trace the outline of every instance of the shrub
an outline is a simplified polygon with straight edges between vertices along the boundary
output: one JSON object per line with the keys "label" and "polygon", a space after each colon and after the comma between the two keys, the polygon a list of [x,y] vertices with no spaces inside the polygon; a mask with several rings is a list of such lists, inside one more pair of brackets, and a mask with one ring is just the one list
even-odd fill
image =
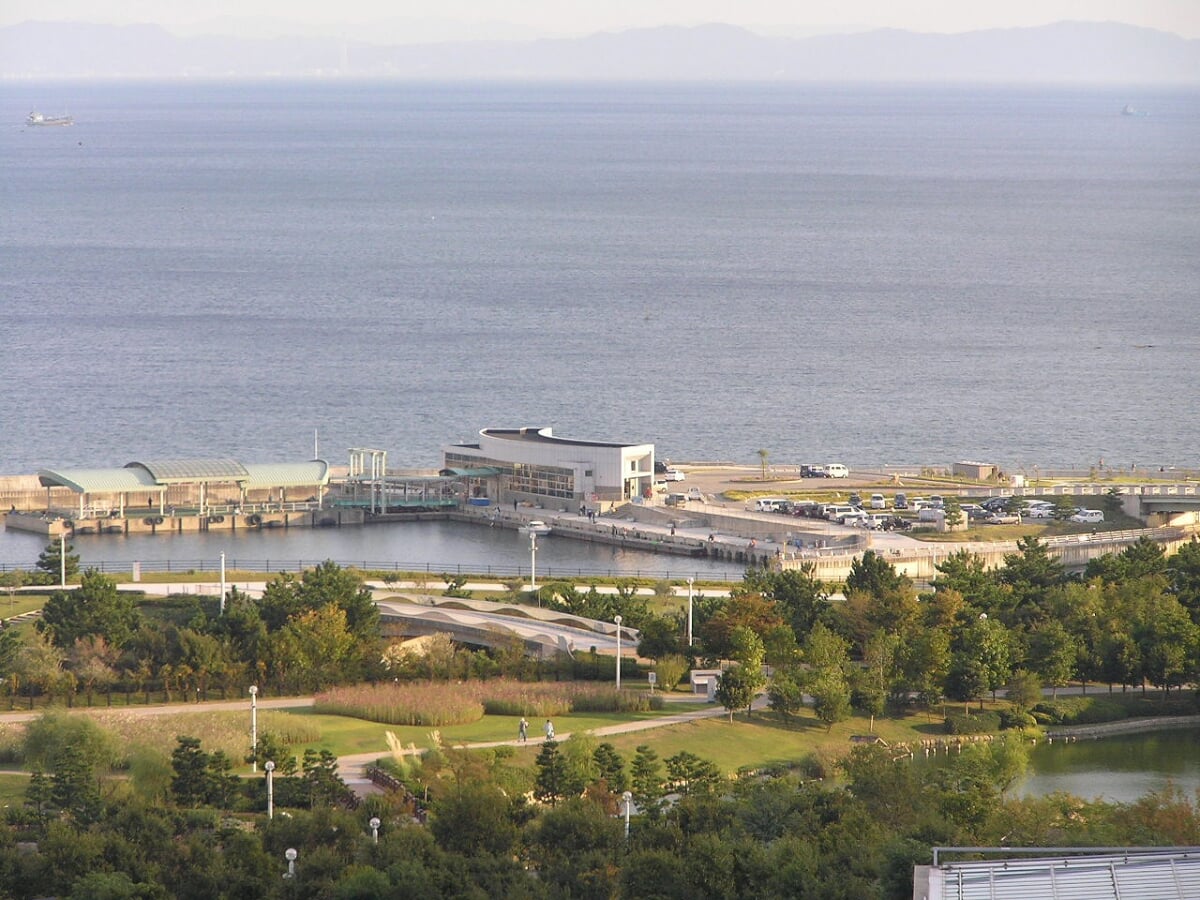
{"label": "shrub", "polygon": [[1037,726],[1037,721],[1033,715],[1022,710],[1016,709],[1001,709],[999,713],[1000,730],[1019,729]]}
{"label": "shrub", "polygon": [[956,714],[947,716],[944,725],[947,734],[977,734],[993,732],[1000,729],[1000,717],[995,711],[982,711],[975,714],[962,715]]}

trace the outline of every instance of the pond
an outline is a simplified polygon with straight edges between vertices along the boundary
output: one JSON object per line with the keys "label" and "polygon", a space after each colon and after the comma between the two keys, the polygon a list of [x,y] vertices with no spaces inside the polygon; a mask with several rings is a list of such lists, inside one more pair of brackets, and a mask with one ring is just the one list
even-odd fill
{"label": "pond", "polygon": [[1131,802],[1146,794],[1174,785],[1192,798],[1200,788],[1200,727],[1137,733],[1071,742],[1042,743],[1032,751],[1030,772],[1014,790],[1020,796],[1034,796],[1063,791],[1088,800],[1097,798],[1112,802]]}

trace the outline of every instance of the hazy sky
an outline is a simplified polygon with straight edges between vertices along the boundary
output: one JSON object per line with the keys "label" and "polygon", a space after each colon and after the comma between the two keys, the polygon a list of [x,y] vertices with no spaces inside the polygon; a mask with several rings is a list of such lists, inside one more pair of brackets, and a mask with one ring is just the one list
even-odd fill
{"label": "hazy sky", "polygon": [[273,18],[305,25],[351,23],[397,18],[454,20],[469,24],[494,22],[526,27],[550,36],[669,24],[688,25],[717,22],[755,26],[817,26],[858,25],[942,32],[964,31],[982,28],[1038,25],[1061,20],[1116,21],[1156,28],[1189,37],[1200,37],[1200,0],[840,0],[836,3],[807,0],[532,0],[440,0],[436,4],[411,0],[188,0],[3,0],[0,4],[0,25],[30,20],[69,20],[110,23],[154,22],[168,26],[185,26],[218,18]]}

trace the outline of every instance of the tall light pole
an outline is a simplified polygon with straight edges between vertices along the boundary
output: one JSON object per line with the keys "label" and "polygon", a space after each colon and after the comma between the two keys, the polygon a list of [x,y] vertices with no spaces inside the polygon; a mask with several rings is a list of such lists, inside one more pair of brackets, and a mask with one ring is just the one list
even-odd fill
{"label": "tall light pole", "polygon": [[268,820],[273,819],[273,772],[276,764],[272,761],[265,761],[264,768],[266,775],[267,801],[267,810]]}
{"label": "tall light pole", "polygon": [[65,547],[66,533],[65,528],[60,533],[60,586],[65,589],[66,585],[66,552]]}
{"label": "tall light pole", "polygon": [[534,531],[530,531],[531,572],[530,588],[531,592],[536,592],[536,563],[537,535]]}
{"label": "tall light pole", "polygon": [[625,810],[625,822],[624,835],[627,842],[629,838],[631,808],[632,802],[632,794],[629,790],[622,793]]}
{"label": "tall light pole", "polygon": [[226,587],[226,558],[223,550],[220,554],[220,601],[219,606],[220,614],[223,615],[225,611]]}
{"label": "tall light pole", "polygon": [[622,618],[619,614],[614,617],[614,622],[616,626],[616,690],[620,691],[621,685],[621,628]]}
{"label": "tall light pole", "polygon": [[252,685],[248,688],[251,699],[251,739],[252,761],[252,771],[257,773],[257,697],[258,689],[257,685]]}
{"label": "tall light pole", "polygon": [[378,844],[378,834],[381,821],[379,817],[373,817],[369,820],[368,824],[372,832],[372,836],[374,844]]}
{"label": "tall light pole", "polygon": [[694,577],[687,578],[688,590],[688,604],[687,627],[687,643],[690,648],[693,643],[693,595]]}

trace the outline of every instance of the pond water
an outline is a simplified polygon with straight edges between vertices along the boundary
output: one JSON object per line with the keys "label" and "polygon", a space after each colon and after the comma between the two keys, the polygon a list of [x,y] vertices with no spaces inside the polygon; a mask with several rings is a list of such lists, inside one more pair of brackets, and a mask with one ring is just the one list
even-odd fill
{"label": "pond water", "polygon": [[[531,560],[529,537],[514,530],[451,521],[429,521],[380,524],[349,528],[248,530],[167,535],[81,535],[71,539],[84,567],[128,572],[132,561],[141,561],[144,571],[201,569],[216,570],[220,554],[225,552],[228,567],[266,571],[292,570],[328,559],[367,568],[459,573],[504,575],[528,573]],[[623,577],[740,581],[745,568],[727,561],[662,554],[551,535],[538,541],[536,563],[538,578]],[[31,568],[47,542],[45,537],[0,529],[0,565]]]}
{"label": "pond water", "polygon": [[1200,727],[1150,732],[1143,732],[1069,743],[1057,741],[1052,744],[1042,743],[1032,751],[1030,772],[1014,790],[1021,796],[1034,796],[1063,791],[1085,799],[1101,799],[1112,802],[1131,802],[1146,794],[1173,785],[1194,798],[1200,789]]}

